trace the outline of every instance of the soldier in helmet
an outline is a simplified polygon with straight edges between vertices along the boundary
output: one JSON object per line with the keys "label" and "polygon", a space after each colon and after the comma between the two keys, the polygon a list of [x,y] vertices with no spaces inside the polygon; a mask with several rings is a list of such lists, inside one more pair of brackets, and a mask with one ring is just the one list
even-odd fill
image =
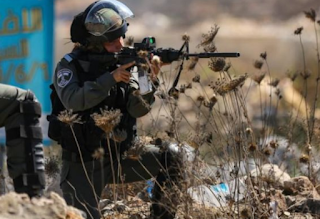
{"label": "soldier in helmet", "polygon": [[[137,137],[136,119],[145,115],[150,111],[150,107],[155,100],[154,94],[156,90],[158,68],[150,78],[153,86],[152,91],[140,96],[133,93],[139,89],[138,82],[127,69],[135,64],[130,63],[120,66],[112,59],[107,59],[108,55],[120,52],[124,45],[123,41],[128,27],[127,19],[134,16],[131,10],[121,2],[114,0],[100,0],[90,5],[86,10],[75,17],[71,26],[71,39],[75,44],[73,51],[62,58],[56,68],[53,82],[57,95],[66,109],[71,110],[81,118],[81,123],[74,123],[72,127],[63,125],[50,129],[49,136],[53,136],[61,145],[63,149],[62,156],[63,162],[61,174],[61,186],[64,197],[67,203],[85,211],[89,217],[96,219],[101,218],[95,193],[100,197],[104,184],[139,181],[149,179],[155,176],[157,181],[153,190],[152,217],[169,219],[175,217],[175,206],[160,200],[169,197],[164,197],[161,187],[170,187],[178,178],[178,161],[175,157],[173,152],[168,151],[162,152],[159,147],[149,146],[138,161],[122,156],[126,151],[132,147],[134,141]],[[96,126],[91,115],[105,108],[120,110],[122,115],[120,122],[112,133],[122,133],[122,140],[117,142],[113,135],[107,139],[106,134]],[[99,148],[104,148],[103,161],[94,159],[92,155]],[[54,118],[49,122],[54,124]],[[111,151],[107,147],[111,145]]]}
{"label": "soldier in helmet", "polygon": [[6,139],[7,164],[9,175],[13,180],[14,188],[17,193],[25,193],[29,195],[29,197],[37,197],[42,195],[45,187],[44,158],[42,140],[42,130],[39,121],[41,114],[41,107],[34,94],[29,90],[25,90],[12,86],[0,83],[0,127],[5,127]]}

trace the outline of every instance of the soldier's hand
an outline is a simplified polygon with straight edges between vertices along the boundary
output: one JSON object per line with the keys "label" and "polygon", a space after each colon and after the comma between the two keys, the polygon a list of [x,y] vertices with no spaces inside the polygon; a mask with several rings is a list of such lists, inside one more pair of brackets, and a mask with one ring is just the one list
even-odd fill
{"label": "soldier's hand", "polygon": [[120,82],[122,82],[129,83],[131,75],[132,74],[125,69],[132,67],[135,63],[136,62],[130,62],[132,63],[128,63],[121,66],[112,72],[110,73],[112,74],[114,78],[117,83]]}

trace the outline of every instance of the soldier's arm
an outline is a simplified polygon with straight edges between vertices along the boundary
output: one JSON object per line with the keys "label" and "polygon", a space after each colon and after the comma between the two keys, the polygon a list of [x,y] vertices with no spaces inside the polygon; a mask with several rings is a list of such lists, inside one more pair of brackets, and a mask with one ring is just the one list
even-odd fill
{"label": "soldier's arm", "polygon": [[155,99],[154,94],[156,90],[156,86],[155,88],[154,85],[152,91],[142,96],[139,92],[139,84],[132,76],[129,84],[130,88],[127,105],[127,109],[131,116],[135,117],[136,118],[141,117],[147,114],[151,109],[151,105],[154,103]]}
{"label": "soldier's arm", "polygon": [[94,81],[88,81],[84,82],[83,86],[80,86],[80,82],[75,67],[72,63],[68,64],[60,62],[57,67],[55,72],[54,79],[53,78],[55,88],[60,99],[63,104],[67,109],[71,109],[74,111],[82,111],[91,108],[95,106],[105,99],[109,94],[110,89],[116,84],[114,77],[108,72],[107,72],[99,77]]}

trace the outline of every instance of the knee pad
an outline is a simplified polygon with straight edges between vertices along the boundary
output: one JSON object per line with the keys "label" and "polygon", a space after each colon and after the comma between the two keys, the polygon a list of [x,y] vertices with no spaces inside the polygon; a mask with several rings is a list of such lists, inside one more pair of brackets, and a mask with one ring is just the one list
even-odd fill
{"label": "knee pad", "polygon": [[14,180],[15,187],[30,186],[33,188],[38,187],[44,187],[44,157],[42,141],[42,131],[39,120],[41,116],[41,107],[40,103],[36,101],[35,95],[30,91],[28,89],[24,100],[20,102],[19,109],[17,109],[17,112],[13,112],[13,114],[19,114],[19,120],[16,120],[21,124],[12,124],[13,128],[6,130],[6,139],[8,147],[10,147],[10,141],[13,141],[19,139],[19,145],[14,145],[17,146],[24,147],[25,154],[26,160],[26,172]]}

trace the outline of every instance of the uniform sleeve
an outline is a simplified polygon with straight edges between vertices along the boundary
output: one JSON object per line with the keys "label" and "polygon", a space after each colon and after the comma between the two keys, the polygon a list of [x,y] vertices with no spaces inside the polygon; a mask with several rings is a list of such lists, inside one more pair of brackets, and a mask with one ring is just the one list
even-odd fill
{"label": "uniform sleeve", "polygon": [[70,63],[65,63],[61,61],[57,65],[53,80],[55,88],[60,99],[63,104],[67,109],[71,109],[74,111],[82,111],[91,108],[95,106],[105,99],[109,94],[110,89],[116,84],[116,82],[111,74],[108,71],[99,77],[94,81],[88,81],[84,82],[83,86],[80,86],[80,82],[74,64]]}
{"label": "uniform sleeve", "polygon": [[141,117],[145,115],[151,110],[151,106],[155,100],[154,94],[156,90],[154,86],[151,92],[144,95],[142,95],[138,94],[139,87],[139,83],[132,77],[130,81],[130,88],[128,100],[127,105],[127,109],[129,113],[132,117],[137,118]]}

